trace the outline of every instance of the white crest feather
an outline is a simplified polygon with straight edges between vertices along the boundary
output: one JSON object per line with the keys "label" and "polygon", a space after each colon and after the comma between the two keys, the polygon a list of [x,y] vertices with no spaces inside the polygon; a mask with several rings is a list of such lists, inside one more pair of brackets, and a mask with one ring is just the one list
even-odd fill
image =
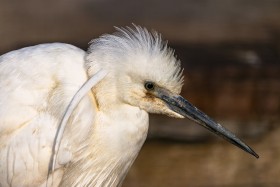
{"label": "white crest feather", "polygon": [[[113,34],[106,34],[90,42],[90,46],[88,53],[86,66],[89,68],[89,72],[95,69],[105,68],[111,72],[121,72],[125,71],[135,73],[135,75],[143,76],[143,78],[148,79],[155,82],[159,85],[163,85],[176,93],[180,93],[183,81],[182,71],[180,63],[174,55],[174,50],[173,50],[167,46],[167,42],[162,40],[161,35],[154,31],[152,33],[148,32],[146,28],[134,25],[134,28],[129,27],[121,28],[116,27],[117,32]],[[95,67],[99,65],[100,67]]]}
{"label": "white crest feather", "polygon": [[50,173],[54,172],[58,152],[63,136],[64,131],[70,117],[74,110],[81,100],[86,94],[88,92],[107,75],[107,71],[101,70],[100,71],[86,81],[73,97],[66,110],[61,120],[56,133],[52,149],[52,152],[49,165],[47,180],[49,179],[49,177]]}

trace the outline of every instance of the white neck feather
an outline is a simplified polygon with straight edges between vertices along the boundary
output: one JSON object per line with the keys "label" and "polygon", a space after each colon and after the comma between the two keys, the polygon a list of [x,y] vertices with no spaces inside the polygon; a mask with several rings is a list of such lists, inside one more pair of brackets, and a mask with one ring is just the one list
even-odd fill
{"label": "white neck feather", "polygon": [[[120,186],[134,160],[137,156],[146,138],[148,129],[148,113],[136,107],[124,104],[107,110],[106,113],[101,111],[97,112],[91,134],[86,140],[85,142],[76,153],[75,158],[69,165],[66,170],[60,185],[65,186]],[[76,176],[77,173],[81,173],[79,177]]]}

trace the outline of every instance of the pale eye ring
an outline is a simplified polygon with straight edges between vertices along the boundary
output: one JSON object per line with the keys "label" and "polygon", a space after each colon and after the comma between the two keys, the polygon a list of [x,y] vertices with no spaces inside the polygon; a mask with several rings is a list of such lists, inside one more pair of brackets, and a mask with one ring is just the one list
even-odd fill
{"label": "pale eye ring", "polygon": [[146,84],[144,85],[146,90],[150,91],[154,90],[155,86],[156,85],[152,82],[148,81],[144,83]]}

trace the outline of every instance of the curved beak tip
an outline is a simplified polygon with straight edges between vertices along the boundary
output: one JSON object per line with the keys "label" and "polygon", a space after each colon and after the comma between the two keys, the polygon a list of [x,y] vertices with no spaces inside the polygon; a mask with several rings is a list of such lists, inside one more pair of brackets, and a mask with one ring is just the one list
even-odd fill
{"label": "curved beak tip", "polygon": [[254,156],[255,158],[259,159],[260,157],[259,156],[254,150],[250,148],[247,152]]}

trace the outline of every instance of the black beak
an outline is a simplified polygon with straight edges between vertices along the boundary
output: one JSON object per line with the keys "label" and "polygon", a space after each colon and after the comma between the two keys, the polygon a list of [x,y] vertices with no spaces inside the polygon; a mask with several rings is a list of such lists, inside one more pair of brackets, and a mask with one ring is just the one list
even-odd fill
{"label": "black beak", "polygon": [[225,139],[240,148],[259,159],[259,155],[255,153],[253,149],[252,149],[247,145],[243,142],[234,134],[210,118],[205,114],[202,112],[181,96],[170,96],[170,95],[166,93],[162,93],[158,95],[168,106],[169,108],[177,113],[194,121],[201,125],[209,130]]}

